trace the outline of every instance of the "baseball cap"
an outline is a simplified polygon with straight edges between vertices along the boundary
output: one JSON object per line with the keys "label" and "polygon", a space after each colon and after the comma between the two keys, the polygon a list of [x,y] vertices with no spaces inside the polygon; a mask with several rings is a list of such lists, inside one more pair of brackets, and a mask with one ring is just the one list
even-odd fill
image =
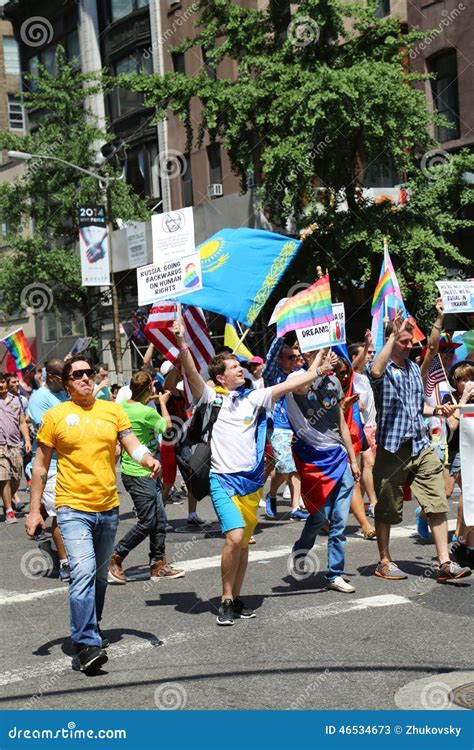
{"label": "baseball cap", "polygon": [[264,364],[264,359],[258,356],[253,356],[249,361],[250,364]]}

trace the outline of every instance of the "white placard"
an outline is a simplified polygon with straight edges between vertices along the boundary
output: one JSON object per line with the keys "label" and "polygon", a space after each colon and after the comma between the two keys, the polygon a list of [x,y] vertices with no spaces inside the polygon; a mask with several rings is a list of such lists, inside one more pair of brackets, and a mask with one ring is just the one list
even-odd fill
{"label": "white placard", "polygon": [[194,234],[194,223],[192,206],[161,214],[154,214],[151,219],[153,251],[153,263],[160,264],[166,261],[186,257],[196,252]]}
{"label": "white placard", "polygon": [[332,307],[334,318],[332,321],[319,324],[319,325],[297,330],[296,332],[301,352],[306,352],[339,344],[346,344],[345,308],[343,303],[334,303]]}
{"label": "white placard", "polygon": [[137,268],[146,264],[147,262],[147,253],[145,227],[145,222],[140,222],[126,228],[129,265],[129,269]]}
{"label": "white placard", "polygon": [[435,282],[438,288],[443,302],[445,313],[461,313],[474,311],[474,278],[469,280],[452,282],[448,281],[443,281]]}
{"label": "white placard", "polygon": [[474,462],[472,459],[474,455],[474,404],[468,404],[460,407],[460,445],[461,471],[463,495],[463,513],[466,526],[474,526]]}
{"label": "white placard", "polygon": [[105,227],[91,225],[80,227],[80,248],[81,266],[82,286],[106,286],[110,285],[109,253],[108,244],[107,228]]}
{"label": "white placard", "polygon": [[174,260],[166,260],[159,264],[154,263],[137,269],[138,305],[152,304],[161,299],[173,299],[175,296],[193,292],[202,288],[202,281],[199,252],[185,257],[180,257]]}

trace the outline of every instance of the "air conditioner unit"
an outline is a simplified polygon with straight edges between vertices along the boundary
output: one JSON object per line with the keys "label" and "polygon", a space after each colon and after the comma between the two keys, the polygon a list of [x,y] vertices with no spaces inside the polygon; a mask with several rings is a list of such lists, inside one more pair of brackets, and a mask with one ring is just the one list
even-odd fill
{"label": "air conditioner unit", "polygon": [[209,198],[213,198],[222,196],[223,194],[223,185],[219,183],[214,184],[208,185],[207,192]]}
{"label": "air conditioner unit", "polygon": [[250,173],[251,174],[247,174],[247,188],[249,189],[256,188],[257,186],[257,182],[256,178],[254,174]]}

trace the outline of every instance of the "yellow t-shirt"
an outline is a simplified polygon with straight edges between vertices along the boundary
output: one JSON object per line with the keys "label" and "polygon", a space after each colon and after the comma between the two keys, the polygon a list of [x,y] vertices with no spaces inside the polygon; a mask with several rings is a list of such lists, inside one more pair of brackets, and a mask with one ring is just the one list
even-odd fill
{"label": "yellow t-shirt", "polygon": [[103,512],[111,509],[119,504],[116,485],[115,462],[115,450],[119,432],[131,428],[130,422],[124,410],[112,401],[95,400],[91,407],[82,407],[70,401],[61,404],[47,411],[37,436],[39,442],[56,450],[58,467],[55,503],[57,507],[63,505],[86,512]]}

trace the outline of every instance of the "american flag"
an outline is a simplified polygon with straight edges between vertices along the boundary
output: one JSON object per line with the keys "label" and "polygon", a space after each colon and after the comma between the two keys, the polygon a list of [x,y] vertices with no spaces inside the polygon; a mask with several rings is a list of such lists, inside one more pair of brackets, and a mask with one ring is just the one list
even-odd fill
{"label": "american flag", "polygon": [[[171,330],[172,324],[176,318],[176,312],[175,303],[166,301],[151,308],[144,332],[147,338],[161,354],[175,366],[179,364],[178,360],[179,352],[174,335]],[[211,359],[216,354],[210,339],[204,315],[200,308],[182,305],[182,320],[185,332],[185,337],[198,372],[202,373],[207,367]],[[184,384],[186,400],[189,405],[192,401],[192,395],[185,377]]]}
{"label": "american flag", "polygon": [[425,384],[425,393],[427,396],[431,396],[436,385],[446,380],[446,374],[440,359],[439,354],[437,354],[433,359],[429,366]]}

